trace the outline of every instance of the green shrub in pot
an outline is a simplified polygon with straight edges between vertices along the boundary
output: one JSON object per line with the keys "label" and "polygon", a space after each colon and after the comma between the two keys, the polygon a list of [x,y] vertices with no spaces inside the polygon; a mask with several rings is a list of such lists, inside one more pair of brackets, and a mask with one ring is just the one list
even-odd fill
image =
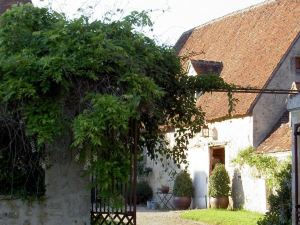
{"label": "green shrub in pot", "polygon": [[181,197],[192,197],[193,195],[193,185],[192,180],[189,173],[185,171],[181,171],[176,177],[174,183],[173,192],[174,196]]}
{"label": "green shrub in pot", "polygon": [[230,179],[228,174],[223,164],[216,164],[216,165],[210,176],[209,181],[209,188],[210,204],[212,208],[227,208],[228,206],[228,197],[230,194]]}
{"label": "green shrub in pot", "polygon": [[174,183],[173,191],[174,199],[173,203],[176,209],[178,209],[182,210],[186,209],[190,206],[191,202],[191,198],[193,195],[193,185],[192,180],[189,173],[186,171],[181,171],[176,177]]}

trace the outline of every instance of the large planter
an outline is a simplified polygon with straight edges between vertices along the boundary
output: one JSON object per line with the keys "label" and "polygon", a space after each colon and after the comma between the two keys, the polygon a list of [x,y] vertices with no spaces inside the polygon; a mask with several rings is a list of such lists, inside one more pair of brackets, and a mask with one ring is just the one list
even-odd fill
{"label": "large planter", "polygon": [[180,210],[185,210],[189,208],[191,203],[191,197],[174,197],[173,200],[173,204],[175,208],[175,209]]}
{"label": "large planter", "polygon": [[226,209],[228,206],[229,202],[229,198],[224,196],[225,197],[219,197],[213,198],[215,197],[210,197],[210,207],[213,208],[217,208]]}

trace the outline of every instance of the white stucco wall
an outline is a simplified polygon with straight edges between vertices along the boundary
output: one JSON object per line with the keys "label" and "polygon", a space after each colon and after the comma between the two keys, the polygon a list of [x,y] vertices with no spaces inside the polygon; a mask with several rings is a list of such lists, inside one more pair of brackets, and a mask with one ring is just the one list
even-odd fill
{"label": "white stucco wall", "polygon": [[[189,147],[188,157],[189,165],[188,170],[193,180],[194,190],[194,196],[192,206],[194,208],[207,208],[208,206],[208,188],[209,166],[209,149],[208,145],[200,142],[199,145],[194,145]],[[196,135],[198,136],[193,140],[199,139],[197,138],[201,139],[200,135]]]}
{"label": "white stucco wall", "polygon": [[234,207],[241,207],[249,210],[261,212],[266,212],[266,196],[265,181],[251,174],[249,168],[239,168],[231,162],[236,157],[240,151],[248,147],[253,145],[253,117],[249,116],[241,118],[237,118],[209,124],[209,127],[212,129],[216,128],[218,135],[218,140],[213,140],[211,139],[208,143],[209,146],[217,146],[219,145],[225,147],[225,164],[226,168],[229,173],[231,179],[232,189],[232,198]]}
{"label": "white stucco wall", "polygon": [[[169,173],[176,172],[180,172],[180,169],[174,164],[172,160],[168,160],[165,158],[160,156],[158,157],[163,159],[162,163],[160,160],[154,161],[147,157],[144,159],[144,163],[145,167],[149,167],[152,168],[152,171],[146,178],[153,191],[153,200],[158,202],[159,203],[160,202],[157,193],[161,187],[162,185],[169,186],[170,190],[170,194],[172,192],[173,188],[174,181],[174,177]],[[174,146],[174,132],[169,132],[164,135],[169,142],[170,147]],[[170,201],[169,207],[171,207],[172,202],[172,198]],[[163,207],[162,203],[160,206]]]}
{"label": "white stucco wall", "polygon": [[[264,139],[278,121],[284,112],[286,111],[287,99],[288,96],[284,94],[262,94],[258,100],[252,112],[254,125],[253,130],[253,143],[256,148]],[[281,64],[278,70],[274,75],[271,81],[266,88],[269,89],[281,89],[290,90],[294,81],[300,81],[300,75],[296,75],[294,57],[296,56],[300,56],[300,38],[295,43],[295,44],[285,58]]]}
{"label": "white stucco wall", "polygon": [[[230,175],[233,186],[233,194],[234,206],[243,207],[250,210],[264,212],[266,209],[266,193],[264,180],[250,175],[248,170],[241,170],[231,163],[231,162],[237,155],[240,150],[252,145],[253,141],[253,120],[251,116],[238,118],[208,124],[210,132],[210,137],[204,138],[201,133],[198,134],[190,141],[188,155],[188,159],[189,165],[188,170],[192,177],[195,190],[192,206],[194,208],[204,208],[208,207],[208,185],[210,160],[209,153],[210,147],[225,147],[225,165]],[[156,164],[148,160],[147,166],[151,166],[154,170],[148,179],[155,191],[164,183],[169,184],[172,189],[173,184],[168,175],[164,173],[160,163]],[[167,136],[172,144],[174,140],[173,137],[174,133],[168,133]],[[216,135],[212,135],[214,129]]]}

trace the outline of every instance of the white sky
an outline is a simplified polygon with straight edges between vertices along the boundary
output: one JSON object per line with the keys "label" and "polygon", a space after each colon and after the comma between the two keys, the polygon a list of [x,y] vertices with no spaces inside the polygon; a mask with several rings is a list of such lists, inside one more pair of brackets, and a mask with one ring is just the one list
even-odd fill
{"label": "white sky", "polygon": [[[84,9],[85,13],[89,15],[93,18],[101,18],[109,10],[115,11],[119,8],[124,10],[125,15],[134,10],[152,10],[151,17],[154,23],[153,32],[152,36],[157,39],[160,43],[164,43],[173,45],[183,32],[194,27],[202,24],[214,19],[235,11],[263,2],[265,0],[183,0],[104,0],[32,0],[35,5],[43,6],[52,5],[54,10],[63,12],[71,18],[80,15],[78,8]],[[93,9],[89,8],[91,5]]]}

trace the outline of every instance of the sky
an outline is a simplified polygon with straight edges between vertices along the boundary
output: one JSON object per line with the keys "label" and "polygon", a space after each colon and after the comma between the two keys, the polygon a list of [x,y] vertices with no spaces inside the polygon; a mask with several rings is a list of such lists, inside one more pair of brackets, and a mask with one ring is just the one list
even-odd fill
{"label": "sky", "polygon": [[66,14],[70,18],[79,17],[84,11],[84,14],[89,16],[93,19],[101,19],[109,11],[115,11],[120,8],[124,11],[117,16],[125,15],[134,10],[151,10],[150,15],[154,23],[153,32],[146,33],[151,37],[156,39],[159,43],[171,45],[175,44],[178,39],[183,32],[192,28],[200,25],[238,10],[240,10],[256,4],[262,3],[265,0],[32,0],[33,4],[40,6],[51,6],[54,10],[62,12]]}

